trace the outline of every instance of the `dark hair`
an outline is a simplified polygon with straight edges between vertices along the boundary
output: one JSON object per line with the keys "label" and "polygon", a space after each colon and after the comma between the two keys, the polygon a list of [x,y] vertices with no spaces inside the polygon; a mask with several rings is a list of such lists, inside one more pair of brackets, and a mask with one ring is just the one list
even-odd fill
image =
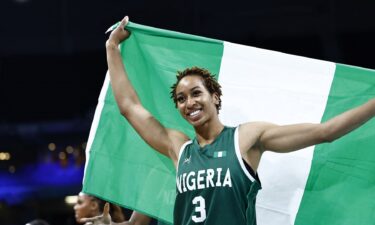
{"label": "dark hair", "polygon": [[207,69],[201,68],[194,66],[195,67],[188,68],[182,71],[177,71],[177,76],[176,74],[177,81],[171,86],[171,90],[172,89],[170,93],[176,107],[177,107],[177,100],[176,89],[179,83],[184,77],[194,75],[201,77],[204,85],[209,92],[211,94],[216,93],[218,97],[219,101],[219,102],[216,106],[217,111],[218,113],[221,108],[221,95],[222,97],[221,85],[218,83],[213,74],[210,73]]}
{"label": "dark hair", "polygon": [[[110,206],[110,214],[113,221],[119,223],[119,222],[123,222],[125,221],[125,217],[122,211],[121,207],[120,207],[117,205],[110,203],[109,202]],[[104,206],[106,202],[106,201],[103,200],[97,197],[91,195],[87,195],[90,196],[92,200],[97,202],[98,204],[98,208],[100,213],[103,213]]]}

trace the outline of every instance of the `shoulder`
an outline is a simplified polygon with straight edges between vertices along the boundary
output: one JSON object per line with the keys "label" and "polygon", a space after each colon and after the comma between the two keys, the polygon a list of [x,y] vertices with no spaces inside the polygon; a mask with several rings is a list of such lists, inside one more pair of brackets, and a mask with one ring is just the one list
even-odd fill
{"label": "shoulder", "polygon": [[274,124],[266,122],[260,121],[256,121],[254,122],[249,122],[241,124],[238,127],[238,138],[240,149],[242,153],[246,152],[250,149],[257,145],[263,133],[269,128],[273,126],[274,126]]}

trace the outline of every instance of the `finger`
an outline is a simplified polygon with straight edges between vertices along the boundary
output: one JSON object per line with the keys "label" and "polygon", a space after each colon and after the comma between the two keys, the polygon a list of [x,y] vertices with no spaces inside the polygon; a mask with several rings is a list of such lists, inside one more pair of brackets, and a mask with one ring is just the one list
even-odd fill
{"label": "finger", "polygon": [[103,212],[103,216],[105,217],[109,215],[110,207],[109,203],[107,201],[104,206]]}
{"label": "finger", "polygon": [[129,17],[127,16],[125,16],[121,22],[120,25],[123,29],[126,25],[127,25],[129,21]]}
{"label": "finger", "polygon": [[100,216],[94,216],[96,217],[86,218],[81,218],[80,221],[81,223],[94,222],[100,219],[102,217]]}
{"label": "finger", "polygon": [[125,16],[122,21],[115,24],[108,28],[105,33],[106,34],[114,30],[119,27],[122,29],[123,28],[127,25],[129,21],[129,17],[127,16]]}

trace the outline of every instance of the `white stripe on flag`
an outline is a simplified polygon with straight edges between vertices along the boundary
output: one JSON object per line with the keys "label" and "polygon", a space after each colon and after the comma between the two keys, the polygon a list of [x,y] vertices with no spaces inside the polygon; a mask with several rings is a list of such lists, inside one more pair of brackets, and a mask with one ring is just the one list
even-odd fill
{"label": "white stripe on flag", "polygon": [[[219,113],[224,124],[234,126],[244,122],[253,121],[269,121],[280,125],[304,122],[320,123],[322,117],[335,71],[335,64],[333,63],[266,50],[230,43],[224,41],[224,52],[219,77],[219,81],[223,88],[223,110]],[[286,154],[264,153],[258,170],[262,184],[263,189],[259,192],[257,200],[257,211],[258,225],[279,225],[294,224],[295,217],[300,203],[310,169],[313,150],[312,147],[302,151]]]}

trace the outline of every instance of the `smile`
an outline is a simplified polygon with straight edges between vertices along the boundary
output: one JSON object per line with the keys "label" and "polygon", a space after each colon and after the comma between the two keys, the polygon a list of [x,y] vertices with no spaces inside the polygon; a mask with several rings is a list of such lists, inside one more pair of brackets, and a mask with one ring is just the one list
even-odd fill
{"label": "smile", "polygon": [[200,110],[196,110],[194,111],[193,111],[189,113],[188,114],[189,117],[194,117],[200,113],[202,111]]}

